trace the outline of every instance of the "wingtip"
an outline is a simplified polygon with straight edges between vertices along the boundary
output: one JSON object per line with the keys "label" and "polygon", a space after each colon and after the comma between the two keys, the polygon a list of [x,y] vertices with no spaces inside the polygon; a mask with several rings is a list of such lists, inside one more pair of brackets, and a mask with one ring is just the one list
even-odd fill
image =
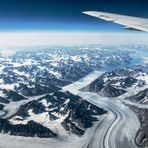
{"label": "wingtip", "polygon": [[91,16],[95,16],[94,17],[98,15],[98,14],[101,15],[105,13],[98,11],[85,11],[81,13]]}
{"label": "wingtip", "polygon": [[94,11],[84,11],[81,13],[89,15]]}

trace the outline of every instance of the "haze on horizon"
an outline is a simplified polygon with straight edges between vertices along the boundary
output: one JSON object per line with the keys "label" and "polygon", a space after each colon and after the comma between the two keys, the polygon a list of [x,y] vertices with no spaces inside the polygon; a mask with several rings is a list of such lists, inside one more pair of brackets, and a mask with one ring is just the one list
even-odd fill
{"label": "haze on horizon", "polygon": [[140,32],[136,31],[131,31],[123,29],[122,26],[114,24],[88,16],[87,16],[81,12],[91,10],[96,10],[117,13],[134,16],[144,17],[148,18],[148,8],[147,10],[148,0],[127,0],[123,1],[111,0],[97,0],[93,1],[89,0],[85,0],[85,2],[82,0],[77,1],[62,0],[27,0],[23,1],[17,0],[0,0],[0,50],[12,49],[12,47],[25,46],[36,46],[61,45],[65,46],[97,44],[109,44],[113,45],[130,43],[131,44],[148,44],[148,37],[147,33]]}
{"label": "haze on horizon", "polygon": [[0,32],[0,48],[3,49],[4,47],[8,47],[31,46],[46,46],[50,45],[65,46],[73,46],[99,44],[109,45],[128,44],[143,44],[147,45],[148,41],[148,34],[146,33],[121,33],[117,33],[105,32],[101,33],[97,32],[44,32],[33,32],[29,31],[31,32]]}

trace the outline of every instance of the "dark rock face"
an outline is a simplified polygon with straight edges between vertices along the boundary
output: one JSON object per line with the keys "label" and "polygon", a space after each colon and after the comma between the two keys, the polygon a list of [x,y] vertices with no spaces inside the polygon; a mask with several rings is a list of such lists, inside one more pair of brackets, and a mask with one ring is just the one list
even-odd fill
{"label": "dark rock face", "polygon": [[114,81],[113,83],[119,83],[119,86],[123,88],[127,88],[130,87],[135,84],[138,80],[135,78],[131,76],[127,76],[127,77],[115,80]]}
{"label": "dark rock face", "polygon": [[141,109],[134,106],[130,106],[131,109],[135,112],[139,119],[141,126],[137,133],[136,137],[135,138],[135,143],[139,146],[144,147],[148,146],[148,109],[142,109],[141,107]]}
{"label": "dark rock face", "polygon": [[105,97],[116,97],[121,95],[125,93],[126,93],[126,91],[122,89],[116,88],[113,86],[109,84],[103,88],[99,93],[100,94]]}
{"label": "dark rock face", "polygon": [[2,97],[0,97],[0,103],[8,104],[10,101]]}
{"label": "dark rock face", "polygon": [[17,113],[17,115],[18,115],[24,118],[27,117],[29,117],[28,112],[28,110],[32,109],[33,113],[38,114],[45,112],[45,107],[39,102],[35,100],[34,101],[30,101],[30,102],[20,107],[20,108]]}
{"label": "dark rock face", "polygon": [[56,91],[61,89],[51,84],[47,86],[44,86],[37,84],[36,85],[32,87],[28,87],[27,85],[21,84],[17,89],[17,91],[21,92],[23,95],[28,96],[35,96],[42,95],[48,93],[50,93]]}
{"label": "dark rock face", "polygon": [[69,81],[57,79],[55,76],[51,78],[52,77],[46,77],[48,76],[44,77],[40,77],[36,76],[36,80],[37,84],[41,84],[40,85],[48,87],[49,86],[54,84],[54,86],[59,86],[59,87],[68,85],[69,83]]}
{"label": "dark rock face", "polygon": [[5,105],[0,104],[0,111],[3,110],[4,106]]}
{"label": "dark rock face", "polygon": [[97,92],[97,94],[100,90],[101,92],[101,88],[102,90],[105,84],[103,80],[104,79],[99,78],[97,79],[93,82],[84,88],[80,89],[83,91],[84,91],[88,92],[86,91],[93,92]]}
{"label": "dark rock face", "polygon": [[[19,101],[28,99],[26,98],[21,95],[20,95],[16,92],[9,90],[5,90],[4,88],[3,92],[5,95],[5,99],[4,97],[3,102],[8,103],[10,102],[8,101],[12,101],[16,102]],[[2,98],[1,99],[2,101]]]}
{"label": "dark rock face", "polygon": [[95,116],[100,115],[106,113],[105,111],[99,108],[94,105],[93,105],[86,101],[80,100],[77,101],[79,102],[71,103],[71,101],[68,105],[68,106],[70,109],[69,115],[65,119],[62,123],[63,126],[66,127],[67,130],[72,132],[73,133],[77,133],[75,134],[81,135],[86,131],[83,131],[87,128],[91,127],[94,124],[92,123],[98,120]]}
{"label": "dark rock face", "polygon": [[[132,110],[135,112],[139,120],[141,125],[139,130],[138,130],[137,134],[135,138],[135,141],[138,146],[144,147],[148,146],[148,109],[140,108],[130,105],[129,106],[131,109]],[[147,88],[132,96],[127,98],[124,98],[128,100],[142,105],[142,104],[146,105],[148,102],[148,88]]]}
{"label": "dark rock face", "polygon": [[42,138],[47,138],[56,137],[56,134],[54,133],[49,129],[45,127],[40,124],[33,121],[29,121],[26,125],[21,124],[15,125],[11,124],[7,119],[0,119],[0,132],[5,133],[9,133],[11,135],[23,136],[28,137],[34,137],[36,136]]}
{"label": "dark rock face", "polygon": [[136,102],[137,104],[137,102],[141,104],[148,104],[148,88],[146,89],[145,89],[142,91],[141,91],[135,95],[132,96],[125,99],[132,101],[132,102]]}

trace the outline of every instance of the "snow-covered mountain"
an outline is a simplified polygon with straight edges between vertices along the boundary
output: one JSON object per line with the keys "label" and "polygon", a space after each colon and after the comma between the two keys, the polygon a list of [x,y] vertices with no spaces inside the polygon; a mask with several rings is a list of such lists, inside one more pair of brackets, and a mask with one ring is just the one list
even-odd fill
{"label": "snow-covered mountain", "polygon": [[[62,87],[74,82],[85,76],[89,73],[96,70],[114,70],[120,68],[125,68],[131,65],[135,64],[135,59],[132,58],[131,53],[118,50],[105,49],[101,50],[97,48],[89,49],[74,49],[76,48],[68,49],[63,47],[50,49],[21,51],[10,57],[0,57],[0,125],[1,125],[0,129],[1,133],[7,133],[11,135],[28,136],[35,137],[33,136],[42,137],[54,137],[71,134],[82,135],[85,133],[86,129],[92,127],[93,123],[97,121],[99,116],[107,113],[103,109],[96,106],[78,96],[74,95],[69,92],[62,90]],[[117,77],[117,73],[110,73],[112,72],[103,74],[99,80],[102,84],[98,87],[94,86],[103,94],[108,90],[108,97],[112,91],[117,91],[115,95],[119,95],[127,91],[118,88],[112,84],[124,83],[121,81],[127,81],[123,75],[123,78],[115,81],[112,77]],[[131,79],[131,83],[137,83],[137,79],[129,77]],[[103,85],[109,81],[108,85]],[[143,81],[139,84],[144,85]]]}
{"label": "snow-covered mountain", "polygon": [[38,82],[44,85],[53,84],[57,86],[64,86],[73,82],[83,77],[87,74],[95,70],[102,69],[110,69],[110,70],[114,69],[123,68],[135,64],[135,59],[132,58],[131,53],[126,52],[118,50],[117,51],[113,50],[109,50],[91,49],[76,49],[54,48],[52,49],[47,49],[35,51],[25,51],[17,52],[14,56],[7,58],[0,57],[0,82],[3,82],[5,84],[9,84],[9,86],[16,85],[21,82],[31,86]]}
{"label": "snow-covered mountain", "polygon": [[[99,71],[99,76],[93,83],[92,81],[98,76],[97,72],[91,82],[91,84],[85,83],[87,86],[80,90],[87,91],[96,92],[105,97],[113,97],[122,96],[132,89],[140,89],[147,86],[148,83],[147,78],[148,70],[148,65],[137,65],[139,62],[139,58],[134,57],[134,52],[132,52],[121,50],[104,47],[105,48],[92,47],[88,48],[62,47],[54,47],[52,48],[46,48],[38,50],[28,50],[20,51],[9,57],[0,56],[0,133],[7,135],[30,137],[49,138],[62,139],[70,137],[76,137],[84,135],[84,133],[88,134],[89,128],[93,127],[94,124],[102,118],[107,116],[103,116],[108,112],[101,108],[96,106],[94,102],[89,102],[83,98],[73,94],[72,90],[67,91],[64,86],[66,86],[80,79],[80,82],[84,76],[94,71]],[[141,96],[142,97],[147,95],[142,91],[137,97]],[[108,71],[103,74],[102,71]],[[87,78],[88,82],[90,82],[88,76]],[[69,89],[73,89],[72,85]],[[81,83],[77,83],[78,86]],[[78,88],[82,88],[80,85]]]}
{"label": "snow-covered mountain", "polygon": [[129,89],[133,89],[140,88],[147,85],[148,83],[148,78],[147,80],[148,74],[148,70],[147,72],[148,66],[148,65],[137,65],[132,68],[128,69],[125,69],[115,70],[111,72],[107,72],[103,74],[93,82],[81,90],[85,91],[96,92],[103,96],[108,97],[116,97],[121,95],[129,91]]}
{"label": "snow-covered mountain", "polygon": [[148,88],[145,89],[134,95],[127,98],[126,99],[131,101],[134,102],[141,104],[148,104]]}
{"label": "snow-covered mountain", "polygon": [[[1,126],[0,131],[4,133],[8,133],[11,135],[28,136],[49,137],[57,137],[55,136],[71,133],[79,135],[83,135],[88,127],[91,127],[93,124],[93,122],[98,121],[97,116],[100,115],[104,114],[105,112],[104,110],[88,102],[83,100],[78,96],[76,96],[68,92],[58,91],[56,91],[52,93],[47,93],[47,94],[38,98],[35,98],[31,101],[26,98],[28,103],[22,104],[24,103],[20,104],[20,105],[14,114],[9,114],[11,115],[7,118],[3,119],[0,120],[0,124]],[[19,104],[18,98],[16,97],[21,97],[19,96],[11,96],[11,98],[16,98],[14,101]],[[8,106],[13,108],[13,103],[12,106]],[[25,99],[23,96],[21,99]],[[8,112],[12,110],[8,110]],[[6,110],[7,106],[6,104]]]}

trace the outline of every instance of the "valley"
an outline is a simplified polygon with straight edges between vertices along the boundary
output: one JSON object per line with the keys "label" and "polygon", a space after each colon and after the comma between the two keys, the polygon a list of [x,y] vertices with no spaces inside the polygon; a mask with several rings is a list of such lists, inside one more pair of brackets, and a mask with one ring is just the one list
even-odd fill
{"label": "valley", "polygon": [[[78,148],[131,148],[146,147],[148,142],[147,133],[147,106],[148,70],[148,65],[143,61],[142,57],[137,56],[135,52],[120,50],[107,47],[98,48],[98,47],[83,48],[75,49],[75,46],[71,49],[67,49],[63,47],[56,47],[53,49],[19,51],[15,54],[9,57],[5,58],[1,55],[0,60],[0,137],[2,140],[0,143],[3,148],[18,148],[24,145],[30,148],[37,147],[35,148],[46,147],[65,148],[65,144],[69,148],[77,147]],[[14,144],[7,143],[7,141],[10,141]]]}

